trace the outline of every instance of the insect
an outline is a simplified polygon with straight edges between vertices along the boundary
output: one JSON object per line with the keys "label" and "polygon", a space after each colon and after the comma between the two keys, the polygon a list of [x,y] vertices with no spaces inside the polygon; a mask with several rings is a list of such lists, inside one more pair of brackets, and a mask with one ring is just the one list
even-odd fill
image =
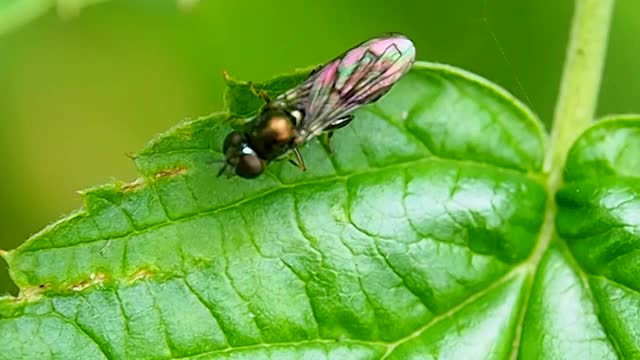
{"label": "insect", "polygon": [[247,122],[243,130],[229,133],[222,144],[225,162],[218,175],[225,173],[231,177],[234,173],[243,178],[254,178],[260,175],[270,162],[294,155],[296,160],[289,161],[304,171],[306,167],[299,150],[301,146],[318,135],[326,135],[327,145],[330,137],[336,129],[343,127],[353,120],[352,112],[361,106],[375,102],[389,91],[394,84],[410,69],[415,59],[415,47],[407,37],[399,34],[390,34],[368,40],[349,50],[311,73],[307,79],[297,86],[281,94],[272,100],[263,94],[266,104],[257,116]]}

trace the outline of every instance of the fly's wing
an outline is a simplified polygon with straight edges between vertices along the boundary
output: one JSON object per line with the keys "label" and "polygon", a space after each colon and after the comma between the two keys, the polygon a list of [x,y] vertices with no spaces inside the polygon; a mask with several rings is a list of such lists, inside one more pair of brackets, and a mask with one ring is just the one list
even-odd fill
{"label": "fly's wing", "polygon": [[403,35],[392,35],[371,39],[346,52],[323,67],[298,86],[282,94],[273,101],[277,105],[300,111],[305,115],[297,126],[296,142],[299,144],[317,135],[330,125],[359,107],[375,101],[387,92],[411,67],[415,59],[415,49],[413,43]]}

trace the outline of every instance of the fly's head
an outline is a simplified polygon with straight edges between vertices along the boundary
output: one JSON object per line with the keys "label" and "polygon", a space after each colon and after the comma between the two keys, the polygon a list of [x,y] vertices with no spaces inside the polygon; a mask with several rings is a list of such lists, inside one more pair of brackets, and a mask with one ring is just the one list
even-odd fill
{"label": "fly's head", "polygon": [[225,158],[225,164],[218,174],[218,176],[226,172],[228,174],[234,173],[240,177],[249,179],[257,177],[264,171],[265,163],[251,147],[244,133],[236,131],[232,131],[225,139],[223,145],[223,151]]}

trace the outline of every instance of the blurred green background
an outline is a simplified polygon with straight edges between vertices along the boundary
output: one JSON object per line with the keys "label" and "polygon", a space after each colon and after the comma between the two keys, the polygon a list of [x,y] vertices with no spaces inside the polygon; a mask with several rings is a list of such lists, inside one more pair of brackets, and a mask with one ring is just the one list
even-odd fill
{"label": "blurred green background", "polygon": [[[0,249],[11,249],[52,221],[82,205],[76,191],[116,179],[131,180],[137,176],[131,161],[123,154],[139,150],[148,139],[185,118],[203,115],[222,109],[223,69],[240,79],[265,80],[280,73],[324,62],[368,37],[390,31],[404,32],[415,41],[419,60],[443,62],[465,68],[502,85],[531,106],[548,128],[552,116],[573,7],[572,0],[421,0],[399,1],[377,0],[288,0],[284,1],[244,0],[174,0],[88,1],[96,4],[82,8],[83,0],[0,0],[0,158],[2,177],[0,183]],[[598,113],[640,112],[640,75],[640,43],[639,0],[618,0],[616,8]],[[0,293],[16,292],[7,275],[6,263],[0,265]]]}

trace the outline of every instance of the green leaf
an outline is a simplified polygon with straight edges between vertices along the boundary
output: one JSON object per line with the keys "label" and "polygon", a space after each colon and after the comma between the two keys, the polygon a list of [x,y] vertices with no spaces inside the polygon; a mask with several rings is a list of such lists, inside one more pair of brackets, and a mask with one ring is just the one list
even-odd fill
{"label": "green leaf", "polygon": [[231,78],[226,72],[224,75],[226,85],[226,89],[224,95],[224,101],[227,112],[231,117],[244,118],[249,118],[256,115],[265,103],[265,100],[259,97],[259,93],[262,92],[272,96],[282,93],[300,83],[308,77],[312,69],[301,69],[290,74],[283,75],[270,80],[264,83],[256,83],[241,81]]}
{"label": "green leaf", "polygon": [[566,242],[570,252],[565,250],[568,266],[577,276],[576,285],[582,288],[583,302],[590,308],[596,307],[603,331],[600,336],[603,343],[609,339],[615,344],[622,358],[633,359],[640,357],[640,279],[638,275],[640,271],[640,116],[615,116],[602,121],[588,130],[576,143],[570,152],[564,174],[565,184],[557,196],[559,211],[557,219],[557,230]]}
{"label": "green leaf", "polygon": [[[546,140],[536,117],[508,93],[487,81],[456,68],[420,62],[385,98],[358,111],[351,125],[335,133],[332,154],[314,140],[302,150],[309,169],[305,173],[284,162],[272,164],[265,175],[255,180],[217,178],[221,143],[238,118],[252,116],[263,105],[247,83],[228,79],[227,111],[184,123],[157,138],[133,158],[142,178],[130,184],[116,183],[84,191],[85,208],[43,230],[18,248],[4,255],[22,295],[0,300],[0,359],[80,358],[85,359],[217,358],[450,359],[576,359],[634,358],[640,356],[640,283],[634,275],[639,271],[640,184],[638,180],[640,117],[606,120],[588,130],[574,145],[567,160],[563,185],[557,195],[550,191],[542,169]],[[304,71],[252,86],[274,96],[309,74]]]}

